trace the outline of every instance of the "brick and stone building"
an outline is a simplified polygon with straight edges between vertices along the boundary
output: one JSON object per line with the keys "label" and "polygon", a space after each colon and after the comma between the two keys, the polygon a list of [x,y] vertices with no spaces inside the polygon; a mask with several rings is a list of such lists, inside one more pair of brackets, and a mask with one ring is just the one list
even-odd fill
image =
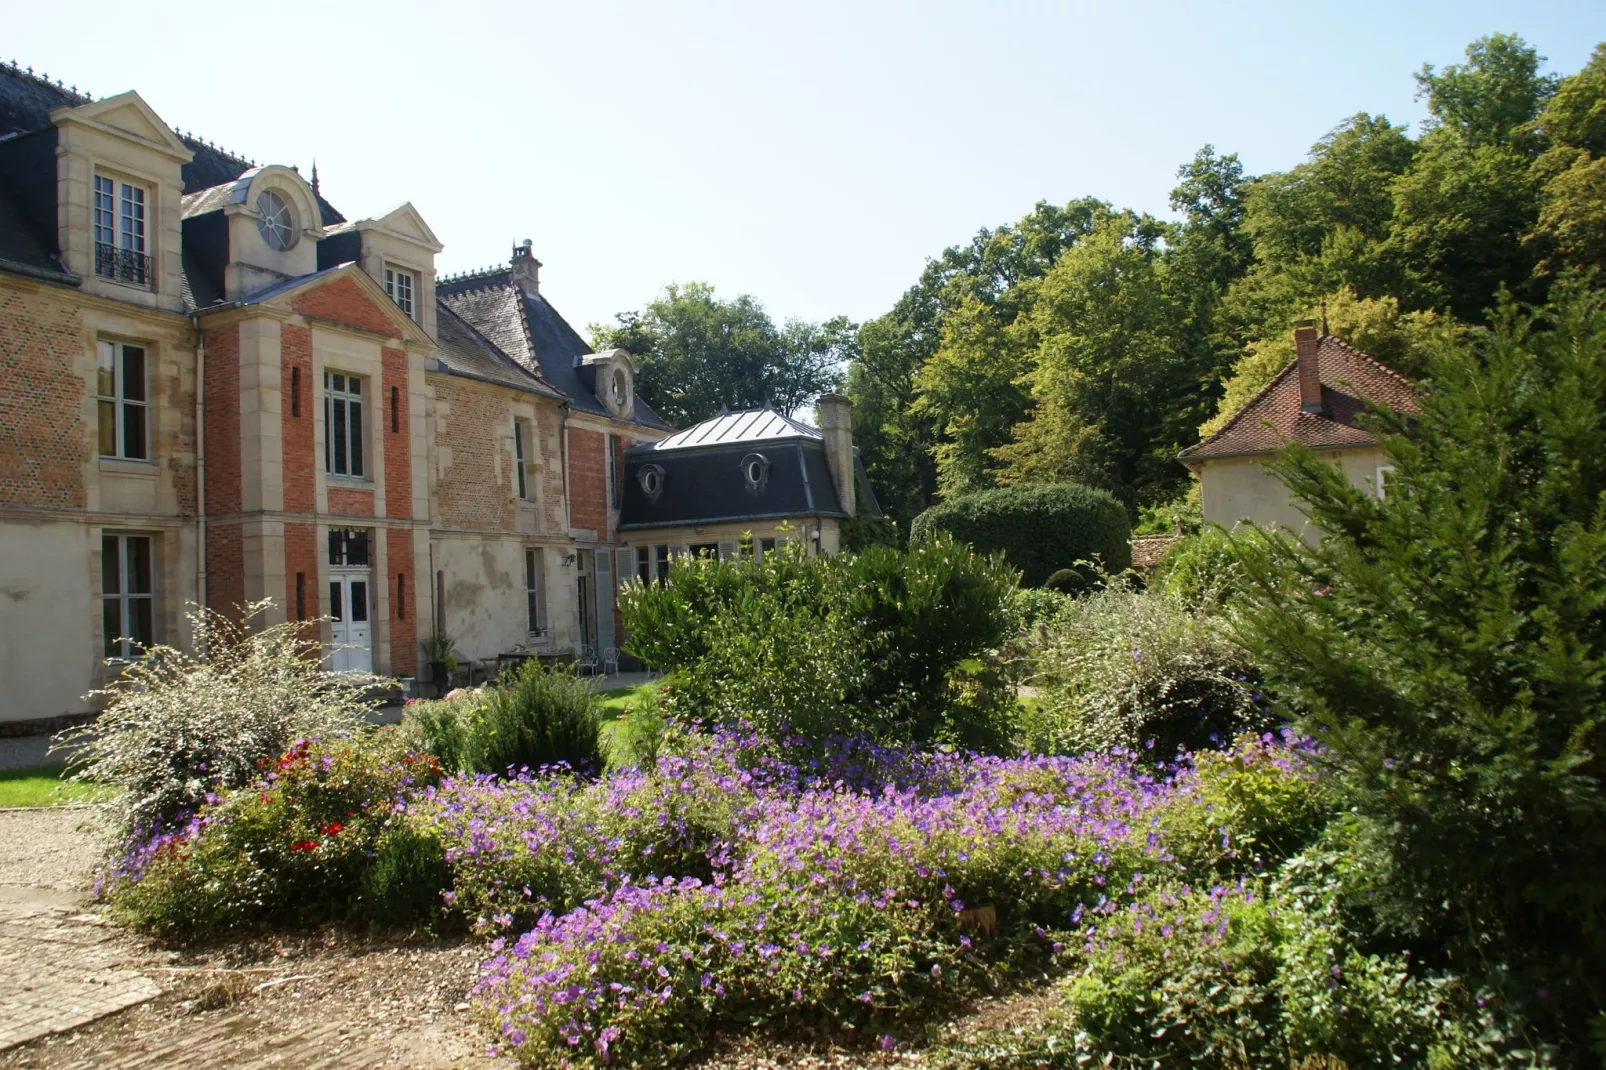
{"label": "brick and stone building", "polygon": [[[90,713],[86,692],[107,682],[149,642],[188,646],[186,608],[197,603],[222,612],[270,599],[266,621],[303,620],[318,628],[335,667],[409,676],[421,670],[421,643],[433,633],[450,635],[465,660],[519,648],[560,653],[618,645],[615,590],[653,550],[620,522],[628,463],[672,432],[634,392],[634,361],[622,349],[595,354],[540,293],[539,264],[526,241],[501,268],[437,280],[438,238],[411,204],[355,220],[342,215],[295,167],[256,164],[171,128],[133,91],[96,101],[19,68],[0,65],[0,724]],[[814,480],[848,479],[844,494],[820,492],[816,522],[853,511],[850,417],[828,400],[825,436],[838,452]],[[664,492],[686,499],[725,492],[692,478]]]}

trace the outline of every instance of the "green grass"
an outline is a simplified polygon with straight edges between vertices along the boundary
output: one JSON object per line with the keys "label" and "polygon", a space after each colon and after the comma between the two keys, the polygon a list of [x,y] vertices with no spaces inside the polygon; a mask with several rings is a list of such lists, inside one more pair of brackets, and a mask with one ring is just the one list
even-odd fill
{"label": "green grass", "polygon": [[659,681],[650,681],[636,686],[610,689],[599,693],[602,700],[601,719],[601,736],[610,767],[617,768],[630,764],[634,757],[626,741],[625,724],[627,716],[637,702],[643,700],[653,701],[659,686]]}
{"label": "green grass", "polygon": [[64,762],[47,765],[0,771],[0,808],[52,806],[68,803],[91,802],[106,796],[110,789],[97,785],[63,782]]}

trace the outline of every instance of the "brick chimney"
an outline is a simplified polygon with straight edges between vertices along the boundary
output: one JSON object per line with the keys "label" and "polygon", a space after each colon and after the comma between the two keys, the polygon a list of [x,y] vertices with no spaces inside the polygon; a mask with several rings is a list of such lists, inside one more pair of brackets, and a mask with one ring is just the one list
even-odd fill
{"label": "brick chimney", "polygon": [[534,258],[532,250],[533,242],[528,238],[513,248],[511,260],[512,272],[515,279],[528,293],[539,294],[539,271],[542,266],[541,262]]}
{"label": "brick chimney", "polygon": [[1297,357],[1297,372],[1300,392],[1301,412],[1318,414],[1323,411],[1321,383],[1318,356],[1319,341],[1315,320],[1303,320],[1296,323],[1294,333]]}
{"label": "brick chimney", "polygon": [[833,392],[819,397],[817,404],[817,414],[820,429],[824,436],[824,445],[828,467],[843,511],[850,515],[856,514],[856,490],[852,435],[852,403],[847,397]]}

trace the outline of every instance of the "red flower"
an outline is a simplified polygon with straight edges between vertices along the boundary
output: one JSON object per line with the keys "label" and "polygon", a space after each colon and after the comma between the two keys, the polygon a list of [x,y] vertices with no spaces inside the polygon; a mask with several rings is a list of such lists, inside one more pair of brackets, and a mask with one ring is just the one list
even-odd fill
{"label": "red flower", "polygon": [[294,852],[308,852],[316,850],[318,845],[315,841],[309,840],[302,840],[291,844],[290,849]]}
{"label": "red flower", "polygon": [[333,836],[337,835],[343,831],[344,827],[340,822],[332,822],[322,828],[322,832],[328,836]]}

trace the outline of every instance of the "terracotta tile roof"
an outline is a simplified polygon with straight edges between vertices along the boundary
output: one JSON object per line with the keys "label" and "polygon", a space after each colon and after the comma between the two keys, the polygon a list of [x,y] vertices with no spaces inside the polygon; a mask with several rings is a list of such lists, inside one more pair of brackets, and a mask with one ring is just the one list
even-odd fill
{"label": "terracotta tile roof", "polygon": [[1371,445],[1376,438],[1356,422],[1366,412],[1368,402],[1403,412],[1416,412],[1415,391],[1410,382],[1372,358],[1332,335],[1319,338],[1317,356],[1322,387],[1322,413],[1302,413],[1296,360],[1289,362],[1249,403],[1215,434],[1180,453],[1178,459],[1192,467],[1203,461],[1225,457],[1272,452],[1293,440],[1318,449],[1338,449]]}
{"label": "terracotta tile roof", "polygon": [[1172,534],[1164,535],[1135,536],[1131,539],[1132,567],[1150,569],[1157,567],[1175,546],[1183,540],[1184,536]]}

